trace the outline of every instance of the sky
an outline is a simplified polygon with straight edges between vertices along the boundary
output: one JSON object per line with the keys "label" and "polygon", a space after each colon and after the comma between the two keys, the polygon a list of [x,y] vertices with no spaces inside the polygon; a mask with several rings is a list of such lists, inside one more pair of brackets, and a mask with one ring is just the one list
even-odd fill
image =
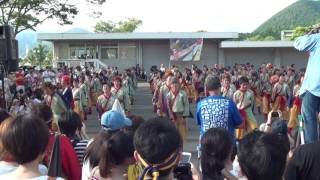
{"label": "sky", "polygon": [[[140,32],[192,32],[200,30],[204,30],[210,32],[251,32],[264,22],[275,14],[298,0],[106,0],[106,3],[99,7],[94,6],[90,6],[83,0],[77,0],[77,7],[79,7],[79,13],[73,21],[73,25],[60,26],[54,20],[50,20],[36,27],[37,31],[54,32],[63,32],[73,28],[82,28],[93,32],[95,23],[101,20],[108,21],[119,21],[127,18],[132,17],[142,20],[143,24],[135,31]],[[94,18],[89,14],[94,9],[98,9],[102,12],[102,16],[98,18]]]}

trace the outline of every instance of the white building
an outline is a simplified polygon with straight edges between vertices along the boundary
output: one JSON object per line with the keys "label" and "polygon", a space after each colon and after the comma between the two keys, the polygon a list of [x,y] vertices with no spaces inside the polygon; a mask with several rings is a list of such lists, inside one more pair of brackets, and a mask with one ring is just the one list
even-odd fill
{"label": "white building", "polygon": [[[200,66],[204,65],[223,64],[228,67],[236,63],[245,63],[249,62],[257,66],[270,62],[275,64],[284,66],[296,63],[296,67],[305,67],[307,63],[307,54],[299,52],[294,49],[292,41],[230,41],[238,38],[238,33],[232,32],[204,32],[174,33],[170,32],[168,33],[42,33],[38,34],[38,40],[52,41],[54,48],[54,66],[68,65],[69,66],[75,66],[86,63],[91,63],[98,67],[117,66],[123,69],[140,64],[148,71],[152,65],[156,65],[163,64],[167,66],[174,64],[180,67],[189,67],[193,64]],[[200,61],[181,62],[169,61],[170,39],[183,39],[185,38],[203,38],[203,46]]]}

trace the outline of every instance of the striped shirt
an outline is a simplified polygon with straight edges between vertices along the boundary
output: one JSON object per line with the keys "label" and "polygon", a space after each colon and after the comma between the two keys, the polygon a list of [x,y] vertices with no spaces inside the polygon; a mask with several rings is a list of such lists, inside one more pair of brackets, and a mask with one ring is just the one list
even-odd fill
{"label": "striped shirt", "polygon": [[79,161],[80,166],[82,167],[85,154],[87,146],[89,140],[81,140],[71,139],[71,143],[73,146]]}

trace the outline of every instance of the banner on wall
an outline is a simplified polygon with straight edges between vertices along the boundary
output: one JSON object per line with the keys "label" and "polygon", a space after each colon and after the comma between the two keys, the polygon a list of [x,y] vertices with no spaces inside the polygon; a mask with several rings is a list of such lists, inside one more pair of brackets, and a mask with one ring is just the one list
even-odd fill
{"label": "banner on wall", "polygon": [[170,39],[170,60],[173,61],[198,61],[200,60],[203,43],[203,39],[201,38],[197,39]]}

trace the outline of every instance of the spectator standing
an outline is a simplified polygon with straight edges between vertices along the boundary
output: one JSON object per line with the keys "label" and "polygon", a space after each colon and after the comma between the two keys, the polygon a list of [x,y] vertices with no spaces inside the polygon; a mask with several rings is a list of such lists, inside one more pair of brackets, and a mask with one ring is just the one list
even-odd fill
{"label": "spectator standing", "polygon": [[78,158],[80,166],[82,167],[84,157],[88,143],[88,140],[84,139],[81,135],[82,122],[78,114],[74,112],[70,112],[69,114],[67,113],[62,114],[58,120],[58,122],[60,133],[68,137],[69,138]]}
{"label": "spectator standing", "polygon": [[[60,147],[60,151],[62,171],[64,175],[67,179],[77,180],[81,179],[81,171],[80,167],[79,162],[74,149],[71,143],[70,144],[70,139],[64,135],[59,135]],[[45,154],[44,155],[43,162],[47,165],[49,164],[51,155],[52,152],[55,139],[55,134],[50,128],[52,123],[53,115],[52,111],[51,111],[50,107],[44,104],[40,104],[36,105],[32,108],[31,113],[45,122],[49,128],[49,142],[46,148]]]}
{"label": "spectator standing", "polygon": [[230,135],[226,129],[218,128],[210,128],[204,135],[201,140],[201,158],[202,180],[223,180],[224,178],[223,173],[222,175],[222,170],[229,165],[232,165],[231,156],[233,148],[233,143]]}
{"label": "spectator standing", "polygon": [[134,136],[135,158],[143,165],[144,169],[142,173],[139,178],[139,180],[148,179],[173,179],[173,168],[178,164],[181,153],[182,147],[182,140],[177,129],[173,126],[175,125],[165,118],[159,118],[155,119],[151,119],[142,124],[137,130]]}
{"label": "spectator standing", "polygon": [[247,135],[239,141],[238,155],[238,159],[241,170],[248,180],[282,180],[285,167],[286,163],[287,155],[289,151],[289,145],[288,140],[286,135],[275,133],[266,133],[255,130]]}
{"label": "spectator standing", "polygon": [[320,147],[320,143],[319,141],[317,142],[308,144],[301,146],[298,147],[294,152],[292,157],[289,161],[285,172],[284,179],[287,180],[319,180],[320,178],[319,170],[320,168],[320,153],[319,155]]}
{"label": "spectator standing", "polygon": [[319,26],[307,34],[303,36],[297,38],[295,42],[294,41],[294,46],[297,50],[307,52],[309,53],[309,59],[304,79],[300,91],[300,95],[302,98],[302,115],[304,120],[305,130],[304,128],[305,139],[305,143],[311,143],[316,141],[320,138],[318,136],[317,115],[320,110],[320,73],[319,71],[320,63],[319,59],[320,55],[320,39]]}
{"label": "spectator standing", "polygon": [[116,132],[125,129],[126,127],[130,127],[132,125],[132,121],[130,119],[126,118],[119,112],[110,110],[104,113],[101,118],[101,130],[98,135],[94,139],[89,141],[89,145],[86,152],[82,169],[82,178],[83,180],[87,180],[90,176],[91,172],[93,168],[99,165],[99,162],[102,156],[101,153],[101,145],[107,142],[110,137]]}
{"label": "spectator standing", "polygon": [[227,129],[233,140],[235,140],[235,128],[241,125],[242,119],[240,114],[235,103],[231,99],[225,98],[221,95],[221,85],[219,77],[215,76],[207,76],[205,83],[205,87],[209,94],[209,96],[199,102],[198,102],[196,111],[197,117],[197,122],[200,127],[200,136],[202,136],[205,132],[211,128],[223,128]]}
{"label": "spectator standing", "polygon": [[4,149],[8,152],[19,165],[18,168],[11,172],[0,176],[0,179],[27,179],[46,180],[50,177],[42,175],[39,169],[39,163],[42,159],[42,156],[45,152],[47,144],[49,139],[48,128],[42,120],[35,116],[29,115],[20,115],[13,119],[9,119],[8,129],[3,133],[1,138]]}

